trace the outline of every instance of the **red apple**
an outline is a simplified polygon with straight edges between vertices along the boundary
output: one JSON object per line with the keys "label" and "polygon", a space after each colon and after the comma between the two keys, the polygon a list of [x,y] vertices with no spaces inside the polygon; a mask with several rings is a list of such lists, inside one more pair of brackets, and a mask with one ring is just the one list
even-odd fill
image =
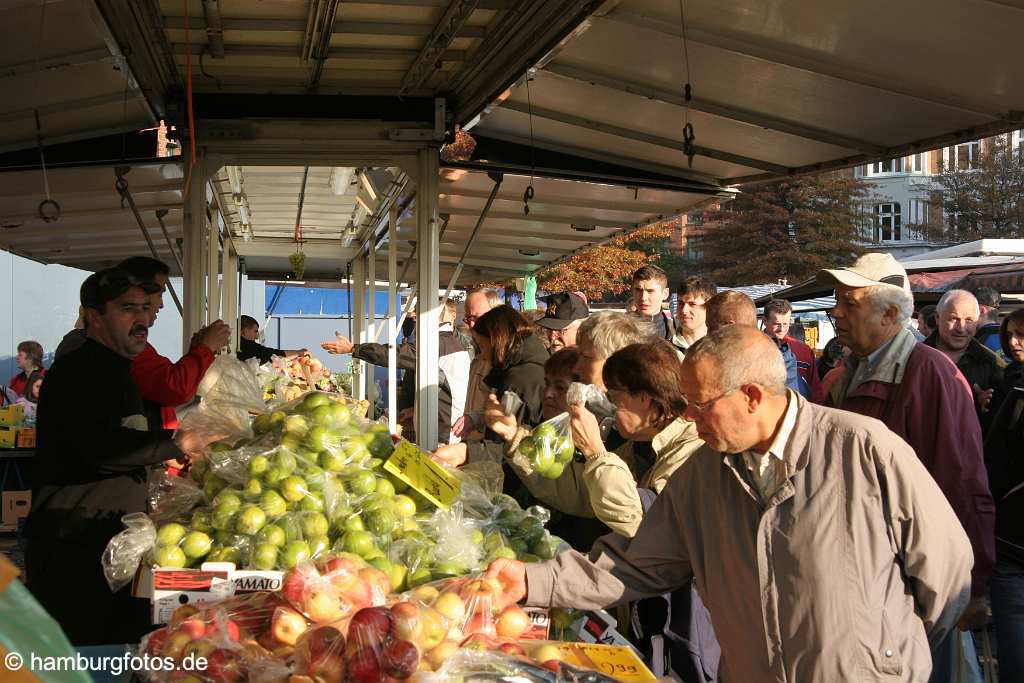
{"label": "red apple", "polygon": [[465,634],[481,634],[493,636],[497,633],[494,620],[489,613],[474,612],[468,619],[464,627]]}
{"label": "red apple", "polygon": [[396,637],[406,640],[414,641],[418,640],[423,631],[424,625],[420,612],[419,606],[413,602],[403,601],[392,606],[391,611],[394,618],[394,633]]}
{"label": "red apple", "polygon": [[182,621],[179,627],[179,630],[189,635],[190,639],[197,639],[203,637],[206,633],[207,627],[206,623],[197,616],[193,616]]}
{"label": "red apple", "polygon": [[434,602],[432,607],[448,620],[450,624],[461,624],[466,615],[466,607],[465,603],[461,597],[455,593],[449,592],[441,594]]}
{"label": "red apple", "polygon": [[516,639],[520,637],[530,626],[530,619],[528,614],[520,607],[514,605],[505,609],[499,616],[495,625],[497,635],[507,638]]}
{"label": "red apple", "polygon": [[386,645],[381,656],[381,661],[383,672],[388,675],[397,678],[406,678],[412,675],[418,668],[420,656],[417,647],[411,641],[396,639]]}
{"label": "red apple", "polygon": [[215,649],[207,658],[206,676],[216,683],[240,683],[244,678],[244,673],[242,665],[231,650],[223,649]]}
{"label": "red apple", "polygon": [[330,584],[318,584],[309,590],[303,602],[304,611],[311,620],[320,624],[331,623],[345,616],[336,592]]}
{"label": "red apple", "polygon": [[217,649],[215,644],[209,640],[205,639],[193,640],[186,645],[182,652],[182,658],[188,658],[191,654],[193,661],[199,657],[208,657],[213,651]]}
{"label": "red apple", "polygon": [[381,665],[376,653],[372,648],[367,647],[360,650],[349,660],[348,669],[349,678],[354,683],[380,683],[382,676]]}
{"label": "red apple", "polygon": [[385,601],[386,597],[391,591],[391,581],[389,576],[384,572],[374,567],[366,567],[358,571],[359,575],[371,588],[374,605],[382,605]]}
{"label": "red apple", "polygon": [[171,618],[168,623],[168,627],[172,630],[176,629],[183,621],[198,614],[199,610],[196,606],[189,604],[178,606],[173,613]]}
{"label": "red apple", "polygon": [[435,670],[439,669],[446,660],[459,649],[460,643],[454,640],[444,640],[439,644],[427,653],[425,659],[431,666]]}
{"label": "red apple", "polygon": [[342,596],[355,607],[353,608],[360,609],[373,606],[375,603],[374,589],[370,584],[357,577],[355,581],[346,589],[342,590]]}
{"label": "red apple", "polygon": [[168,629],[164,628],[153,632],[148,635],[146,641],[145,652],[151,656],[162,656],[169,633]]}
{"label": "red apple", "polygon": [[470,635],[461,642],[461,647],[465,649],[480,650],[491,650],[495,648],[496,642],[492,636],[478,632]]}
{"label": "red apple", "polygon": [[345,660],[340,652],[336,654],[326,654],[316,659],[309,662],[306,671],[314,680],[323,683],[343,683],[346,671]]}
{"label": "red apple", "polygon": [[309,564],[302,564],[289,571],[283,578],[281,592],[285,599],[294,605],[301,605],[303,597],[305,593],[307,585],[311,582],[320,579],[319,575],[315,567]]}
{"label": "red apple", "polygon": [[275,610],[270,631],[279,643],[294,646],[299,638],[308,628],[306,620],[301,614],[293,609],[285,607],[280,607]]}
{"label": "red apple", "polygon": [[221,635],[232,642],[239,642],[241,635],[239,625],[233,620],[226,618],[223,614],[210,624],[209,624],[206,630],[206,635],[217,634]]}
{"label": "red apple", "polygon": [[514,655],[525,656],[526,653],[523,647],[516,643],[509,643],[507,642],[500,645],[498,650],[507,655]]}
{"label": "red apple", "polygon": [[392,627],[393,621],[392,613],[388,609],[380,607],[363,608],[353,616],[349,628],[349,641],[356,641],[363,647],[379,645],[385,641]]}
{"label": "red apple", "polygon": [[166,639],[163,655],[175,659],[180,658],[185,647],[192,639],[188,634],[181,630],[177,630],[170,633]]}
{"label": "red apple", "polygon": [[323,577],[329,579],[332,584],[340,591],[346,590],[354,584],[358,578],[358,565],[349,558],[331,557],[324,565],[322,572]]}

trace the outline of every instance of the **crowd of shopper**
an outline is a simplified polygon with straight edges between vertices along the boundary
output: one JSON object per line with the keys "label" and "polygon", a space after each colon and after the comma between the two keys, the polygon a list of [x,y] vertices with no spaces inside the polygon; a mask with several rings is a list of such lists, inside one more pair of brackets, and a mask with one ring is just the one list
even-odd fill
{"label": "crowd of shopper", "polygon": [[[952,680],[952,667],[971,642],[963,635],[994,617],[1001,670],[1008,680],[1024,680],[1024,464],[1024,310],[1000,317],[1000,296],[992,290],[952,290],[915,314],[907,272],[889,255],[867,254],[848,267],[820,271],[818,281],[835,290],[835,338],[820,355],[791,334],[794,310],[787,301],[768,301],[760,318],[754,300],[699,277],[687,277],[673,289],[664,270],[649,264],[633,274],[628,312],[593,311],[581,292],[558,292],[546,297],[544,310],[526,317],[485,287],[468,292],[460,324],[455,300],[443,303],[439,332],[439,438],[433,458],[455,468],[486,460],[503,465],[506,485],[557,513],[551,527],[573,547],[550,561],[529,566],[498,559],[488,571],[531,604],[585,608],[622,606],[639,641],[665,637],[674,673],[683,681],[714,680]],[[154,258],[134,258],[90,276],[82,286],[80,320],[62,341],[48,374],[38,342],[22,342],[8,393],[39,403],[37,473],[27,535],[28,584],[76,644],[129,641],[145,621],[145,607],[124,592],[110,596],[97,559],[125,513],[145,510],[147,481],[155,470],[184,466],[205,444],[176,429],[176,408],[193,400],[200,379],[232,335],[220,320],[195,333],[187,352],[176,362],[159,355],[147,339],[162,305],[170,270]],[[534,428],[547,420],[562,420],[576,450],[560,478],[548,479],[526,465],[519,447]],[[398,391],[400,415],[411,416],[415,400],[416,337],[410,324],[395,354],[404,376]],[[262,347],[257,320],[241,317],[239,358],[266,359],[303,352]],[[388,346],[335,337],[323,349],[385,366]],[[82,387],[90,387],[90,401],[80,401]]]}

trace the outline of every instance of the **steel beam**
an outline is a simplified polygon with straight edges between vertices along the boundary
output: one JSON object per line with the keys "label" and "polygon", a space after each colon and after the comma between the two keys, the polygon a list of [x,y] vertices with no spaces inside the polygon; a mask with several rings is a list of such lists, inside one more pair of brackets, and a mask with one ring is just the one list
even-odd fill
{"label": "steel beam", "polygon": [[[392,48],[376,48],[343,47],[330,49],[327,60],[343,59],[382,60],[393,59],[414,60],[420,52],[416,50]],[[290,45],[226,45],[224,52],[226,57],[253,57],[299,59],[302,55],[301,49]],[[177,56],[187,54],[200,55],[206,47],[200,44],[190,44],[176,43],[171,46]],[[468,54],[463,50],[446,50],[440,55],[440,59],[447,62],[464,62]],[[4,69],[0,67],[0,77],[4,76]]]}
{"label": "steel beam", "polygon": [[688,106],[693,110],[758,127],[840,147],[870,153],[879,153],[885,148],[877,143],[853,138],[833,131],[829,131],[712,101],[694,97],[687,103],[682,94],[664,90],[572,66],[553,63],[545,67],[544,72],[566,79],[590,84],[679,107]]}
{"label": "steel beam", "polygon": [[[567,225],[574,224],[580,224],[593,225],[598,227],[619,228],[624,226],[624,221],[607,220],[586,216],[562,216],[530,213],[529,215],[524,215],[520,212],[492,212],[491,217],[495,219],[507,219],[528,222],[534,221]],[[456,208],[446,208],[445,212],[455,216],[463,215],[475,217],[479,215],[479,210]],[[543,197],[536,197],[536,202],[543,202]]]}
{"label": "steel beam", "polygon": [[[1003,118],[1004,114],[990,109],[987,105],[967,99],[953,92],[940,92],[930,88],[910,87],[895,83],[885,75],[871,73],[855,67],[827,62],[819,58],[794,54],[784,47],[774,47],[753,42],[751,37],[721,29],[688,22],[686,36],[689,43],[697,43],[761,61],[796,69],[811,74],[830,78],[919,101],[927,104],[938,105],[977,115],[998,119]],[[633,25],[677,38],[681,38],[681,30],[678,23],[664,21],[626,11],[615,11],[605,16],[603,20]]]}
{"label": "steel beam", "polygon": [[37,109],[40,116],[63,113],[118,103],[123,103],[126,99],[126,92],[111,93],[74,100],[63,101],[41,106],[34,108],[16,110],[0,113],[0,123],[6,123],[33,118]]}
{"label": "steel beam", "polygon": [[398,209],[396,205],[392,204],[389,210],[388,219],[388,249],[387,253],[388,295],[387,337],[388,355],[388,396],[387,409],[388,427],[391,434],[397,434],[397,396],[398,392],[397,369],[397,288],[397,235]]}
{"label": "steel beam", "polygon": [[460,255],[459,260],[451,277],[445,293],[442,299],[442,304],[449,297],[462,270],[464,261],[478,234],[491,209],[493,202],[499,191],[504,178],[503,174],[499,173],[491,174],[491,178],[494,183],[492,190],[480,213],[475,226],[467,239]]}
{"label": "steel beam", "polygon": [[451,0],[446,9],[402,80],[399,94],[404,94],[424,84],[439,67],[439,60],[457,36],[477,7],[479,0]]}
{"label": "steel beam", "polygon": [[[351,329],[351,341],[356,344],[365,342],[366,303],[365,299],[366,285],[366,261],[363,255],[359,254],[351,262],[351,299],[352,304]],[[366,396],[365,384],[366,366],[365,362],[352,357],[353,386],[354,398],[362,401]]]}
{"label": "steel beam", "polygon": [[[365,256],[367,263],[367,276],[368,280],[367,295],[367,308],[368,312],[366,336],[367,341],[376,341],[378,337],[377,333],[376,296],[377,289],[376,274],[376,241],[373,236],[367,241],[367,250]],[[368,415],[371,420],[376,418],[374,407],[377,396],[374,366],[369,366],[367,380],[367,397],[370,403]]]}
{"label": "steel beam", "polygon": [[48,73],[69,68],[111,61],[113,57],[105,47],[89,50],[52,57],[36,61],[0,66],[0,79],[24,76],[40,73]]}
{"label": "steel beam", "polygon": [[[612,211],[652,213],[666,215],[676,215],[679,211],[679,207],[673,205],[640,200],[610,201],[605,201],[588,198],[577,198],[570,196],[545,196],[542,203],[547,205],[583,207]],[[443,199],[447,197],[456,198],[486,199],[489,195],[489,191],[460,188],[457,184],[450,182],[446,183],[442,182],[439,188],[439,196]],[[522,202],[522,193],[515,191],[498,193],[496,200]]]}
{"label": "steel beam", "polygon": [[[335,20],[333,32],[337,34],[370,35],[426,36],[430,34],[434,27],[428,24],[400,23]],[[266,31],[303,33],[306,28],[306,20],[264,19],[224,19],[223,24],[223,31]],[[458,35],[461,38],[484,38],[486,28],[476,26],[463,26]],[[164,23],[166,29],[184,29],[184,17],[166,17]],[[190,29],[205,30],[206,23],[198,17],[190,17],[189,21]]]}
{"label": "steel beam", "polygon": [[[510,101],[502,104],[502,109],[549,120],[629,140],[645,143],[683,153],[683,141],[651,134],[549,109],[537,107],[530,108],[526,104]],[[714,159],[784,175],[790,171],[788,167],[770,162],[724,151],[701,145],[695,145],[696,156]]]}
{"label": "steel beam", "polygon": [[[598,235],[591,232],[586,233],[570,231],[564,233],[554,232],[545,233],[522,230],[512,230],[496,227],[492,231],[484,230],[483,234],[490,237],[511,237],[534,238],[552,241],[560,241],[594,243],[605,241],[609,236]],[[450,225],[449,232],[459,236],[470,230],[469,226],[458,226]],[[399,239],[415,236],[415,230],[401,225]],[[564,224],[554,224],[564,229]]]}
{"label": "steel beam", "polygon": [[192,169],[187,188],[188,195],[184,204],[184,222],[183,226],[185,271],[183,275],[184,293],[184,306],[182,332],[183,353],[188,351],[191,338],[203,325],[205,305],[205,274],[206,260],[204,256],[206,213],[206,200],[205,187],[208,171],[206,162],[200,158]]}
{"label": "steel beam", "polygon": [[[143,107],[149,115],[150,125],[157,125],[161,117],[156,112],[142,90],[132,67],[123,53],[117,39],[113,34],[95,0],[85,0],[82,4],[94,28],[98,32],[118,70],[125,81],[127,91],[140,100]],[[122,99],[126,96],[122,93]]]}
{"label": "steel beam", "polygon": [[[206,325],[220,319],[220,292],[219,288],[220,260],[220,227],[218,218],[219,212],[215,210],[212,215],[212,219],[208,223],[207,239],[208,239],[206,254],[208,260],[206,273],[207,277],[207,308]],[[204,199],[206,185],[203,185]]]}
{"label": "steel beam", "polygon": [[438,417],[439,374],[438,370],[440,301],[438,297],[439,279],[439,256],[437,190],[438,178],[438,151],[429,147],[418,152],[417,175],[417,241],[419,256],[417,265],[419,302],[416,324],[416,372],[417,376],[416,435],[419,446],[425,450],[434,450],[438,444]]}

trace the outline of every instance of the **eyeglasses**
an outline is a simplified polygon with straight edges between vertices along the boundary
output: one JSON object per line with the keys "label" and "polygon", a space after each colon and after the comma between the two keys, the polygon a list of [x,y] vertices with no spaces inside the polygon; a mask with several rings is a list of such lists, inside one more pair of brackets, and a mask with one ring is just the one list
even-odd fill
{"label": "eyeglasses", "polygon": [[738,391],[738,388],[734,388],[724,392],[716,397],[707,401],[700,403],[695,402],[687,398],[687,409],[692,408],[698,414],[704,414],[718,401]]}

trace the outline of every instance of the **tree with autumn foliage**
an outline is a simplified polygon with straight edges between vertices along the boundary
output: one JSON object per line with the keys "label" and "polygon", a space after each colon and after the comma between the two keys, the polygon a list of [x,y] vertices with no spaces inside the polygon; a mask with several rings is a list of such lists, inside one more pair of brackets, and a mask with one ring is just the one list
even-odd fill
{"label": "tree with autumn foliage", "polygon": [[671,232],[672,221],[664,221],[623,234],[602,245],[595,246],[573,255],[539,271],[536,276],[539,287],[549,292],[568,291],[582,291],[590,300],[598,300],[608,295],[622,294],[630,288],[632,273],[644,265],[652,262],[652,254],[640,247],[640,243],[665,241]]}
{"label": "tree with autumn foliage", "polygon": [[775,282],[781,279],[797,282],[810,277],[823,268],[847,265],[864,249],[858,245],[867,219],[866,207],[872,194],[866,184],[846,173],[827,173],[814,176],[803,176],[743,187],[739,195],[716,210],[705,213],[702,240],[705,261],[701,270],[722,286],[739,286]]}

